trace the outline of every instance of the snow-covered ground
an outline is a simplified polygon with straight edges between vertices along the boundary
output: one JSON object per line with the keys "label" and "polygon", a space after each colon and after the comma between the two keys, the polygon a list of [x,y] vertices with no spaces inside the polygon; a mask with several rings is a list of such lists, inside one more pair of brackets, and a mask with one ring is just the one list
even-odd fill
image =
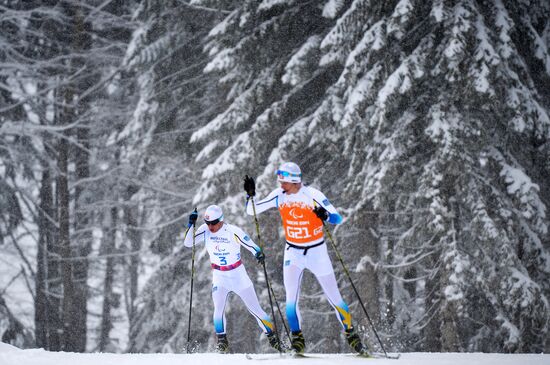
{"label": "snow-covered ground", "polygon": [[55,352],[49,352],[39,349],[21,350],[9,345],[0,343],[0,365],[144,365],[215,365],[220,364],[243,365],[251,365],[258,362],[263,365],[278,364],[303,365],[307,363],[318,365],[351,365],[367,363],[371,365],[391,364],[400,365],[544,365],[550,364],[550,354],[495,354],[473,353],[404,353],[399,360],[381,359],[365,359],[343,354],[315,354],[315,358],[307,359],[296,359],[280,358],[278,354],[270,354],[271,360],[262,361],[258,360],[247,360],[244,354],[233,354],[225,355],[206,353],[198,354],[125,354],[89,353],[84,354]]}

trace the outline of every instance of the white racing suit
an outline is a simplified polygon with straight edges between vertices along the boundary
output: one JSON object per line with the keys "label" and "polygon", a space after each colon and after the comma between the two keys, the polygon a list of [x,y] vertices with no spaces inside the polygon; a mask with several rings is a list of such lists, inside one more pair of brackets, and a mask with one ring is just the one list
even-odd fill
{"label": "white racing suit", "polygon": [[[342,218],[323,193],[314,188],[303,185],[296,194],[287,194],[280,188],[274,190],[265,198],[255,202],[256,213],[259,214],[271,208],[279,209],[284,228],[286,240],[286,248],[284,256],[284,283],[286,294],[286,313],[290,328],[294,332],[301,330],[301,318],[298,303],[299,299],[300,285],[304,269],[308,269],[315,275],[344,330],[352,329],[350,312],[339,291],[331,262],[324,239],[323,224],[313,211],[314,207],[321,206],[327,210],[330,215],[327,221],[333,224],[338,224],[342,222]],[[249,215],[254,215],[252,205],[248,200],[246,210]]]}
{"label": "white racing suit", "polygon": [[[214,306],[213,322],[217,334],[225,334],[225,306],[229,293],[233,292],[241,298],[249,311],[255,318],[264,333],[271,334],[273,330],[273,324],[269,316],[262,309],[260,305],[252,283],[241,260],[240,250],[241,246],[245,248],[253,254],[261,250],[244,231],[233,225],[224,222],[222,227],[215,233],[211,233],[206,224],[202,224],[195,232],[195,245],[204,243],[209,254],[212,268],[212,295]],[[188,229],[185,235],[184,244],[187,248],[193,246],[192,229]]]}

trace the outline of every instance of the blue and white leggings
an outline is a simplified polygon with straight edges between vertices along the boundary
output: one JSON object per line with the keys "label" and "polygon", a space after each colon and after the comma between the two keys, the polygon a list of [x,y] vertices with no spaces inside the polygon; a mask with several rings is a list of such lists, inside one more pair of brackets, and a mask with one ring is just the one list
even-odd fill
{"label": "blue and white leggings", "polygon": [[305,269],[309,270],[313,273],[320,284],[330,304],[334,309],[336,315],[344,330],[352,329],[352,321],[348,306],[340,294],[330,258],[328,254],[326,244],[308,249],[307,254],[304,256],[304,250],[290,247],[287,246],[284,257],[284,284],[286,292],[286,313],[289,325],[292,332],[301,331],[301,317],[298,304],[302,277]]}
{"label": "blue and white leggings", "polygon": [[246,273],[243,264],[239,268],[229,271],[222,272],[215,270],[213,272],[213,279],[212,296],[214,304],[214,310],[213,319],[215,330],[217,334],[226,334],[225,307],[229,293],[233,292],[241,298],[248,310],[254,317],[264,333],[269,334],[273,332],[273,323],[268,315],[261,307],[257,296],[251,281]]}

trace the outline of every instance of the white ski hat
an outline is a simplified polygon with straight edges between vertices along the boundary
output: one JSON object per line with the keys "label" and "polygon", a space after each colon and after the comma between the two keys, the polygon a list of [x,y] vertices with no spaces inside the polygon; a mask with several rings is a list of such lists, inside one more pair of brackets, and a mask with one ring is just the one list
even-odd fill
{"label": "white ski hat", "polygon": [[278,177],[278,181],[283,182],[297,183],[301,183],[301,175],[302,177],[301,171],[298,165],[292,162],[286,162],[281,164],[279,168],[276,173]]}
{"label": "white ski hat", "polygon": [[204,214],[204,221],[206,222],[210,222],[218,220],[219,221],[223,221],[223,212],[221,208],[219,206],[215,205],[210,205],[206,210]]}

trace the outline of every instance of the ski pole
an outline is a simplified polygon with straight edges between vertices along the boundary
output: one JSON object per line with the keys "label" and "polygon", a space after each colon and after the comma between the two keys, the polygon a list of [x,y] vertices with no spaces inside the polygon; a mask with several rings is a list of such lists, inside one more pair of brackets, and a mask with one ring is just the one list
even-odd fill
{"label": "ski pole", "polygon": [[[287,327],[285,322],[277,300],[276,299],[274,291],[269,282],[266,266],[264,260],[263,265],[264,274],[266,281],[271,309],[271,312],[273,317],[274,327],[277,338],[279,342],[279,352],[282,353],[282,349],[280,343],[280,339],[277,327],[273,306],[273,301],[275,301],[279,314],[287,335],[290,342],[291,340],[290,333]],[[253,215],[257,233],[258,239],[258,244],[263,252],[263,247],[261,239],[259,224],[257,217],[254,200],[253,196],[248,196],[247,199],[251,201],[253,210]],[[273,295],[273,300],[271,299]]]}
{"label": "ski pole", "polygon": [[[197,223],[193,222],[193,228],[192,232],[193,236],[192,239],[193,241],[192,245],[191,266],[191,273],[190,292],[189,311],[188,320],[187,343],[186,348],[186,352],[190,354],[190,342],[191,320],[192,307],[193,289],[194,270],[195,248],[195,242],[196,224]],[[197,213],[197,208],[195,208],[193,213]],[[191,227],[187,230],[189,231]]]}
{"label": "ski pole", "polygon": [[357,297],[363,310],[374,333],[377,339],[386,358],[389,358],[387,353],[378,334],[370,317],[362,300],[347,268],[342,258],[334,240],[330,231],[326,225],[326,224],[323,220],[323,228],[326,235],[329,239],[336,255],[341,264],[348,279]]}

